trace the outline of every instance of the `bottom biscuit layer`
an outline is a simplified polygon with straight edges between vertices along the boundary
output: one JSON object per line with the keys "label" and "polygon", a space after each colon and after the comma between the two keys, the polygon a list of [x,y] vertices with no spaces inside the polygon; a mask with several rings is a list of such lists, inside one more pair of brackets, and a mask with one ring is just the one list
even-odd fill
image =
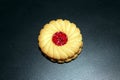
{"label": "bottom biscuit layer", "polygon": [[74,59],[77,58],[77,57],[80,53],[82,49],[81,47],[78,52],[74,53],[76,54],[74,55],[73,56],[63,60],[51,59],[50,60],[54,62],[61,63],[69,62]]}

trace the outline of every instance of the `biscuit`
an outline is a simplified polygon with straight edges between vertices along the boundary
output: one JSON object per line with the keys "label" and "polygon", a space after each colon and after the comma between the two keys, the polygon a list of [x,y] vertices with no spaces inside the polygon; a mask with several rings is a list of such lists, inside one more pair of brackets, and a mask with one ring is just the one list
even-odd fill
{"label": "biscuit", "polygon": [[49,22],[50,23],[44,25],[44,26],[40,31],[38,38],[38,44],[40,48],[44,54],[45,55],[51,60],[51,61],[60,63],[69,62],[74,59],[79,55],[81,51],[83,46],[82,35],[79,28],[73,23],[72,23],[68,20],[56,19],[58,20],[53,20]]}

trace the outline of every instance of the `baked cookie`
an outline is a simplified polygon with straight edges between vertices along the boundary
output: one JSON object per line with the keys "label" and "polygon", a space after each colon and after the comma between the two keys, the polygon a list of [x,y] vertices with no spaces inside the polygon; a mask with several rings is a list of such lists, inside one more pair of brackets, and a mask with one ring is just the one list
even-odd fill
{"label": "baked cookie", "polygon": [[43,30],[42,28],[38,37],[38,42],[39,46],[44,54],[52,61],[60,63],[68,62],[71,61],[71,60],[76,58],[81,51],[83,46],[82,36],[80,32],[80,29],[76,27],[76,25],[67,20],[57,19],[58,20],[53,20],[51,21],[47,24],[45,24]]}

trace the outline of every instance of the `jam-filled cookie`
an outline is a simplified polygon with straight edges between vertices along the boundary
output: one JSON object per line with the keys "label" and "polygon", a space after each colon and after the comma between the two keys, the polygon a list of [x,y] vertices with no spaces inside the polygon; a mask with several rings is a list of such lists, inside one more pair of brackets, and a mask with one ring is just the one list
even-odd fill
{"label": "jam-filled cookie", "polygon": [[72,23],[68,20],[56,19],[58,20],[53,20],[49,22],[50,23],[44,25],[44,28],[40,30],[40,33],[38,37],[38,42],[39,46],[42,51],[50,60],[55,62],[62,63],[71,61],[71,60],[76,58],[81,51],[83,46],[82,36],[79,28],[73,23]]}

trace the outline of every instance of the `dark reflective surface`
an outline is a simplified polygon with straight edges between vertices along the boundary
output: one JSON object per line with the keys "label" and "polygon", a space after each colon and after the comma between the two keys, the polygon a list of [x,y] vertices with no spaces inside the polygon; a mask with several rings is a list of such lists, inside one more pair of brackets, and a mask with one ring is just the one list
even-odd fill
{"label": "dark reflective surface", "polygon": [[[120,25],[120,1],[111,1],[113,0],[105,1],[101,1],[97,0],[87,1],[86,0],[80,1],[70,0],[72,1],[59,1],[59,2],[54,0],[52,1],[42,1],[38,0],[34,1],[30,0],[22,1],[7,1],[4,0],[0,1],[1,16],[0,27],[0,36],[1,34],[0,42],[1,46],[0,59],[0,80],[120,80],[120,61]],[[58,19],[56,18],[68,19],[72,22],[76,23],[77,26],[80,27],[83,37],[84,45],[82,53],[78,56],[78,58],[73,61],[69,63],[61,64],[53,63],[48,60],[43,56],[38,48],[37,39],[39,32],[43,25],[53,19]]]}

